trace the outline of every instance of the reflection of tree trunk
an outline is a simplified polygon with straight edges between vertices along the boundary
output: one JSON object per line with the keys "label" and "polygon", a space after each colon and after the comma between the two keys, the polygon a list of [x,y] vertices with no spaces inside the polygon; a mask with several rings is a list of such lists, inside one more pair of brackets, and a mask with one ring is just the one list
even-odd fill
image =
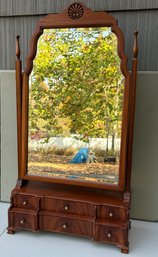
{"label": "reflection of tree trunk", "polygon": [[106,139],[106,154],[108,154],[108,149],[109,151],[108,146],[108,136],[109,136],[107,132]]}
{"label": "reflection of tree trunk", "polygon": [[106,153],[108,156],[109,146],[109,120],[107,116],[106,121]]}
{"label": "reflection of tree trunk", "polygon": [[105,111],[105,125],[106,139],[106,155],[108,155],[109,147],[108,148],[109,142],[109,124],[108,109],[108,102],[107,89],[108,88],[104,87],[104,91],[105,101],[106,106]]}
{"label": "reflection of tree trunk", "polygon": [[112,137],[112,151],[114,155],[115,145],[115,134],[113,132]]}
{"label": "reflection of tree trunk", "polygon": [[116,92],[114,104],[114,113],[115,121],[113,125],[112,134],[112,151],[114,155],[115,153],[115,138],[121,137],[120,136],[121,131],[120,123],[122,119],[122,108],[121,110],[122,105],[121,92],[122,88],[121,83],[122,85],[122,79],[120,80],[115,84],[117,84],[116,88]]}

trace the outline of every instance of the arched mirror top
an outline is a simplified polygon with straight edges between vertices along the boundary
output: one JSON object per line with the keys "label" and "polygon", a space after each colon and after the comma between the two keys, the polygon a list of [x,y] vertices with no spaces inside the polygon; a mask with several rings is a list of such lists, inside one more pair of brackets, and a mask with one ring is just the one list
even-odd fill
{"label": "arched mirror top", "polygon": [[129,72],[127,68],[127,58],[124,52],[124,38],[123,34],[121,30],[118,26],[118,22],[113,16],[106,12],[94,12],[90,9],[86,7],[83,3],[73,3],[61,13],[57,14],[49,14],[40,20],[37,25],[36,30],[32,37],[30,41],[30,46],[29,53],[26,59],[26,67],[24,71],[28,76],[31,72],[33,67],[33,61],[36,55],[37,49],[37,45],[39,37],[43,34],[43,29],[64,28],[74,28],[81,27],[79,28],[88,27],[111,27],[111,31],[116,34],[118,42],[117,47],[117,51],[121,61],[120,65],[121,71],[125,78],[129,76]]}

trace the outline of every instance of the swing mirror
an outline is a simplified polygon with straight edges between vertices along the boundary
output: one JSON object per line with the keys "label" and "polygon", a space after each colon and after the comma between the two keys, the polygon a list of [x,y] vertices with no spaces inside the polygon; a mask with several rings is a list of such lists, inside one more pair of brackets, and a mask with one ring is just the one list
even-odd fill
{"label": "swing mirror", "polygon": [[22,124],[22,133],[24,139],[22,143],[22,167],[24,179],[29,179],[77,185],[116,189],[123,188],[125,179],[127,135],[127,129],[129,73],[126,66],[127,59],[124,53],[124,46],[122,33],[118,27],[115,19],[107,13],[97,14],[88,9],[82,5],[84,12],[79,12],[78,17],[76,12],[71,13],[69,9],[61,14],[47,16],[39,23],[30,43],[30,53],[26,61],[26,67],[23,77],[23,83],[25,86],[23,92],[23,110],[25,114]]}
{"label": "swing mirror", "polygon": [[28,173],[42,176],[70,178],[76,180],[84,180],[114,184],[118,184],[122,119],[123,98],[124,86],[124,78],[120,70],[120,59],[117,52],[117,38],[115,34],[111,32],[111,28],[99,27],[95,28],[94,27],[82,28],[45,29],[38,41],[37,49],[37,53],[33,63],[33,68],[29,82],[29,123],[28,146]]}

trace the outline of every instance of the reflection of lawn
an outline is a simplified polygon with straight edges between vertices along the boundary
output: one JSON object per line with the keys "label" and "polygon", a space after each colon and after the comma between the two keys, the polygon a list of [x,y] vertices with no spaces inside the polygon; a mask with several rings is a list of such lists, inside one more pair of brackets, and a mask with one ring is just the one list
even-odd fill
{"label": "reflection of lawn", "polygon": [[29,162],[28,166],[30,171],[31,169],[31,167],[36,167],[37,170],[38,168],[44,171],[46,168],[49,172],[49,170],[56,170],[67,172],[71,171],[72,172],[90,173],[102,174],[109,173],[117,173],[118,171],[118,165],[113,165],[102,163],[83,163],[83,164],[59,163],[40,162]]}
{"label": "reflection of lawn", "polygon": [[29,154],[28,172],[31,174],[49,176],[58,176],[63,177],[76,178],[88,180],[94,180],[106,182],[109,181],[109,183],[116,183],[116,182],[118,178],[118,168],[119,168],[118,164],[112,165],[114,164],[108,164],[103,162],[91,163],[73,164],[69,163],[70,158],[72,157],[62,156],[58,156],[50,154],[51,155],[35,154],[31,154],[30,156]]}

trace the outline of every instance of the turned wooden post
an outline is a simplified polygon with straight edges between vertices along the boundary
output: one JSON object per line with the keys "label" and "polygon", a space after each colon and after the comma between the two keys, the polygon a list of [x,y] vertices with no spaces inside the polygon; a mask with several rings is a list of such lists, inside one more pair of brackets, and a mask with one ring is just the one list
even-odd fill
{"label": "turned wooden post", "polygon": [[138,31],[135,31],[134,34],[133,54],[132,68],[131,79],[129,97],[129,111],[128,136],[129,140],[128,141],[128,147],[127,164],[127,168],[128,172],[127,172],[126,189],[128,193],[130,190],[131,173],[132,161],[132,150],[133,140],[134,122],[135,107],[136,89],[137,72],[138,60],[138,41],[137,37],[138,35]]}
{"label": "turned wooden post", "polygon": [[16,36],[16,94],[17,112],[17,130],[18,148],[18,179],[20,179],[21,163],[21,129],[22,111],[22,63],[20,57],[21,53],[20,50],[20,46],[19,41],[20,35]]}

